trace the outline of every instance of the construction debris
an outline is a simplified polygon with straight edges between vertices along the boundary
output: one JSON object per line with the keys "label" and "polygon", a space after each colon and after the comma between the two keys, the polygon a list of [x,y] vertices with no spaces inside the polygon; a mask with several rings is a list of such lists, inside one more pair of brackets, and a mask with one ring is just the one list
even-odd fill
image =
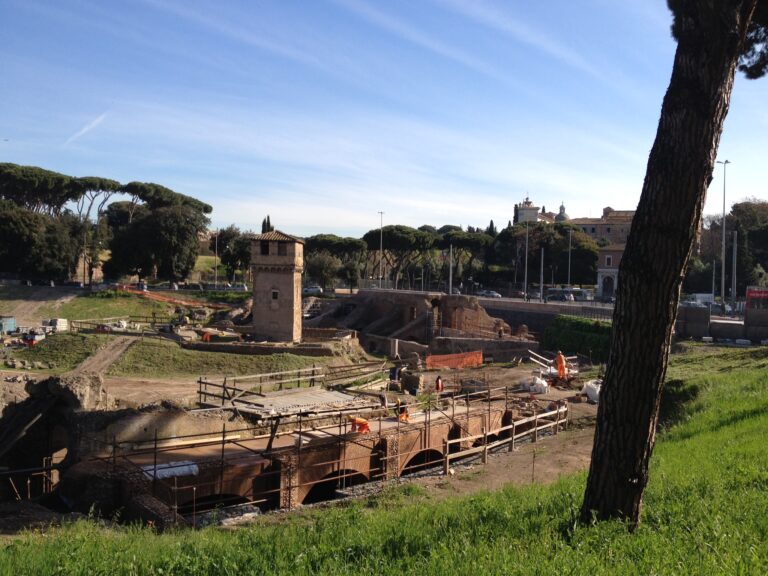
{"label": "construction debris", "polygon": [[601,390],[602,384],[602,380],[598,379],[594,379],[586,382],[582,388],[581,393],[587,396],[588,400],[593,403],[597,403],[599,401],[599,397]]}

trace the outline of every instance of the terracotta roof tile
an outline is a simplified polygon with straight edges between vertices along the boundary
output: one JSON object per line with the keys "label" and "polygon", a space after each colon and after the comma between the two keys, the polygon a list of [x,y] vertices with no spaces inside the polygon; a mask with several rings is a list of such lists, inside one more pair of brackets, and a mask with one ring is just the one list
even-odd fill
{"label": "terracotta roof tile", "polygon": [[260,234],[254,234],[250,236],[251,240],[260,241],[286,241],[299,243],[304,245],[304,241],[303,239],[286,234],[279,230],[275,230],[266,233]]}

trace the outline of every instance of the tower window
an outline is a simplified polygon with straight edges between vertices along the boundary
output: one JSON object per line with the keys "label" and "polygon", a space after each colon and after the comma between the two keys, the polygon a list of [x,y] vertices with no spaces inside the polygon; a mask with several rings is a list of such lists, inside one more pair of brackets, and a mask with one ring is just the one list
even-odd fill
{"label": "tower window", "polygon": [[612,265],[612,256],[608,255],[607,257],[606,255],[606,265],[607,267],[611,267]]}
{"label": "tower window", "polygon": [[279,291],[277,290],[272,290],[271,294],[272,300],[278,300],[279,298]]}
{"label": "tower window", "polygon": [[269,242],[264,240],[260,242],[260,254],[263,255],[269,255]]}

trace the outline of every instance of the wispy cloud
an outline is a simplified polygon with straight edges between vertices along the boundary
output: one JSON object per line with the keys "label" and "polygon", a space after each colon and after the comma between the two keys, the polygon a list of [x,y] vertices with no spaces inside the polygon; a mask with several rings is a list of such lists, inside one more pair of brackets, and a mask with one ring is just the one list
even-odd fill
{"label": "wispy cloud", "polygon": [[70,144],[91,131],[101,124],[105,120],[107,116],[107,112],[104,112],[96,118],[84,126],[78,131],[72,135],[65,141],[65,146]]}
{"label": "wispy cloud", "polygon": [[444,58],[451,60],[479,73],[505,83],[509,82],[508,75],[483,61],[473,57],[466,53],[438,40],[403,21],[379,10],[370,5],[358,0],[333,0],[335,4],[339,5],[356,14],[370,23],[388,31],[409,42]]}
{"label": "wispy cloud", "polygon": [[271,54],[303,65],[326,70],[326,65],[317,57],[298,48],[270,38],[247,27],[244,23],[238,24],[226,21],[209,12],[214,9],[210,8],[208,13],[203,13],[178,4],[172,4],[159,0],[144,0],[144,3],[154,8],[191,22],[201,27],[206,28],[233,41],[267,52]]}
{"label": "wispy cloud", "polygon": [[[468,131],[389,113],[348,114],[319,118],[267,109],[232,108],[218,112],[177,105],[171,107],[137,104],[121,112],[116,131],[122,135],[123,149],[134,150],[134,143],[151,142],[127,158],[134,166],[133,179],[153,180],[155,174],[166,174],[164,183],[177,190],[216,203],[215,222],[253,227],[269,212],[273,220],[302,234],[319,232],[337,225],[351,233],[366,232],[355,227],[371,218],[371,205],[390,214],[399,223],[410,225],[455,223],[485,226],[490,218],[503,223],[512,218],[514,206],[530,190],[531,196],[553,210],[562,199],[573,215],[596,214],[603,205],[634,206],[642,176],[642,158],[633,158],[631,143],[611,139],[611,126],[592,126],[588,134],[556,123],[546,127],[536,124],[538,131],[544,131],[542,141],[489,132],[479,128]],[[566,161],[557,159],[561,150],[584,150]],[[534,134],[533,126],[521,125],[521,134]],[[637,177],[625,183],[626,172],[637,171]],[[215,199],[208,196],[216,189]]]}
{"label": "wispy cloud", "polygon": [[586,60],[570,48],[565,46],[543,33],[534,29],[530,24],[521,22],[511,17],[508,13],[477,0],[470,2],[463,0],[434,0],[439,4],[473,20],[485,26],[496,30],[508,35],[519,42],[530,46],[566,65],[586,73],[596,78],[602,79],[602,74]]}

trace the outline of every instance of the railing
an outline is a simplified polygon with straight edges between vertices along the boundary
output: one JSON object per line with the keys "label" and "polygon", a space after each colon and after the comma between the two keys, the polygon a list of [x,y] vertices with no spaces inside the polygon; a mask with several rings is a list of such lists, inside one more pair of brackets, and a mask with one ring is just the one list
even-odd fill
{"label": "railing", "polygon": [[[567,426],[567,406],[561,405],[555,410],[524,418],[493,430],[474,435],[444,441],[444,471],[447,475],[450,468],[450,461],[463,458],[475,454],[482,453],[482,463],[487,463],[487,456],[489,451],[508,444],[510,452],[515,450],[515,441],[528,436],[533,436],[533,441],[537,443],[539,431],[555,428],[553,433],[557,434],[560,426]],[[482,445],[451,453],[451,446],[482,439]],[[492,436],[498,436],[509,432],[509,436],[489,443],[488,438]],[[533,422],[533,427],[527,429],[522,432],[516,433],[516,429]],[[555,416],[555,421],[547,419]],[[539,423],[543,420],[544,424]]]}
{"label": "railing", "polygon": [[[102,442],[104,449],[100,458],[118,474],[118,462],[123,470],[142,474],[152,494],[166,503],[174,517],[190,516],[194,525],[203,510],[219,505],[251,504],[264,508],[292,508],[299,504],[333,498],[336,491],[361,482],[386,482],[420,469],[440,466],[448,472],[452,461],[480,454],[484,464],[489,453],[506,445],[513,451],[517,443],[530,436],[535,443],[543,432],[550,430],[555,434],[568,426],[568,408],[563,403],[539,413],[530,399],[511,396],[511,390],[501,387],[450,397],[433,395],[409,407],[422,412],[412,412],[410,422],[401,422],[397,410],[380,410],[377,415],[368,417],[370,434],[355,432],[345,409],[309,416],[299,413],[291,421],[291,429],[279,430],[280,420],[258,427],[228,427],[223,423],[220,432],[162,437],[157,433],[139,443]],[[479,417],[487,427],[492,421],[503,422],[505,414],[514,406],[534,415],[526,415],[508,424],[485,429],[479,434],[469,434],[470,426],[477,426]],[[395,449],[388,455],[383,438],[392,438]],[[461,438],[450,438],[451,431],[459,428]],[[440,433],[448,437],[434,437],[436,424]],[[463,444],[480,444],[461,450]]]}

